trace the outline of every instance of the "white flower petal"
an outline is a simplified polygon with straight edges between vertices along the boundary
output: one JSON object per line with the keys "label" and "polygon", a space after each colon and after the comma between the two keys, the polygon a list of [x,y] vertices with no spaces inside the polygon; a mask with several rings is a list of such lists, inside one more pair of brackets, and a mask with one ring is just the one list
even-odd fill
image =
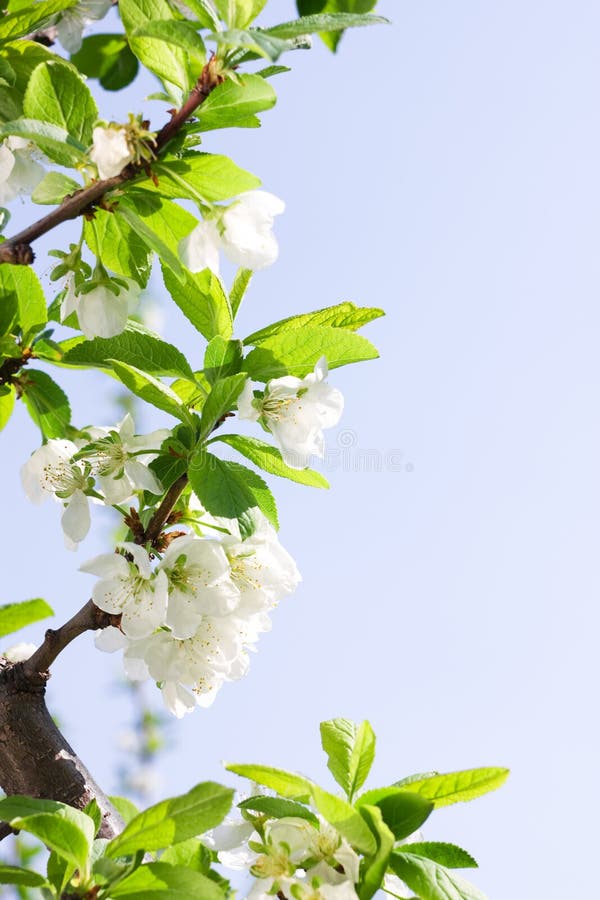
{"label": "white flower petal", "polygon": [[83,540],[89,531],[91,521],[88,498],[82,491],[75,491],[69,500],[66,508],[62,515],[61,522],[65,535],[72,541],[77,543]]}
{"label": "white flower petal", "polygon": [[103,285],[99,286],[89,292],[77,295],[77,311],[80,328],[88,340],[95,337],[110,338],[123,332],[127,324],[128,312],[128,292],[122,287],[118,295]]}
{"label": "white flower petal", "polygon": [[162,688],[161,692],[166,708],[174,715],[178,718],[182,718],[186,714],[192,712],[196,705],[196,701],[193,695],[181,685],[174,682],[166,682]]}
{"label": "white flower petal", "polygon": [[215,274],[219,276],[219,254],[220,238],[215,224],[209,220],[204,220],[197,225],[192,232],[180,241],[179,248],[179,254],[184,265],[192,272],[196,273],[208,268]]}
{"label": "white flower petal", "polygon": [[112,653],[117,651],[126,649],[130,642],[120,629],[112,626],[109,626],[101,630],[97,631],[94,641],[96,648],[102,651]]}

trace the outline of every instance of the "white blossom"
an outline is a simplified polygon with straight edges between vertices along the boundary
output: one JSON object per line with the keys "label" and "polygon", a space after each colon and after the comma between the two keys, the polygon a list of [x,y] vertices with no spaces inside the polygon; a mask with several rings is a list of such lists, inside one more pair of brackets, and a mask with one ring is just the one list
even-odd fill
{"label": "white blossom", "polygon": [[56,26],[57,36],[62,46],[71,54],[75,53],[81,48],[83,31],[88,24],[103,18],[111,7],[113,0],[83,0],[75,6],[63,12]]}
{"label": "white blossom", "polygon": [[76,312],[81,330],[89,340],[96,337],[109,338],[122,333],[126,327],[129,313],[135,309],[139,300],[140,287],[131,279],[118,279],[127,282],[127,286],[113,282],[109,288],[107,284],[99,284],[90,290],[82,291],[77,289],[73,276],[68,274],[65,285],[66,292],[61,304],[61,321],[65,320],[72,312]]}
{"label": "white blossom", "polygon": [[262,398],[254,397],[252,382],[247,381],[238,400],[239,418],[263,422],[273,435],[280,448],[284,460],[291,468],[305,468],[313,455],[324,458],[324,442],[323,429],[335,426],[342,415],[344,403],[342,393],[325,382],[328,372],[326,358],[322,357],[316,364],[313,372],[302,378],[287,376],[270,380],[267,384]]}
{"label": "white blossom", "polygon": [[117,175],[135,158],[134,150],[128,138],[128,133],[126,127],[108,127],[98,126],[93,129],[93,144],[89,154],[91,160],[95,163],[100,179],[107,179]]}
{"label": "white blossom", "polygon": [[169,585],[169,599],[167,621],[177,639],[191,638],[199,627],[204,616],[226,616],[237,606],[240,596],[239,591],[231,580],[229,562],[219,541],[198,538],[193,535],[186,535],[175,539],[167,549],[158,568],[166,573]]}
{"label": "white blossom", "polygon": [[22,194],[30,194],[35,188],[44,176],[46,170],[33,157],[39,153],[33,143],[17,136],[9,136],[0,145],[0,205],[4,205]]}
{"label": "white blossom", "polygon": [[145,435],[135,435],[135,428],[132,416],[128,412],[121,422],[112,428],[94,427],[88,430],[93,441],[79,451],[78,456],[88,461],[108,504],[119,504],[130,498],[138,490],[147,490],[158,496],[163,490],[161,483],[148,465],[156,456],[161,444],[171,432],[167,429],[160,429]]}
{"label": "white blossom", "polygon": [[232,263],[251,270],[259,270],[274,263],[278,255],[278,245],[272,230],[275,216],[283,213],[285,206],[284,202],[271,193],[257,190],[243,193],[229,206],[217,214],[217,218],[204,220],[180,243],[180,254],[185,265],[194,273],[208,268],[219,275],[219,252],[221,249]]}
{"label": "white blossom", "polygon": [[37,648],[35,644],[26,642],[20,642],[3,651],[2,655],[11,662],[15,663],[24,661],[30,658]]}
{"label": "white blossom", "polygon": [[126,554],[112,553],[99,555],[80,567],[81,571],[99,576],[99,579],[94,586],[92,596],[94,603],[101,609],[112,614],[122,614],[121,627],[126,636],[132,638],[142,638],[149,635],[165,621],[167,602],[167,581],[165,573],[161,571],[154,575],[149,555],[145,549],[131,542],[123,542],[118,545]]}
{"label": "white blossom", "polygon": [[90,522],[89,500],[85,493],[90,487],[89,467],[72,460],[77,448],[75,444],[67,440],[52,439],[36,450],[21,469],[21,479],[26,494],[33,503],[40,503],[50,496],[64,503],[65,507],[61,521],[65,537],[66,546],[70,549],[75,549],[77,543],[84,539],[89,530]]}

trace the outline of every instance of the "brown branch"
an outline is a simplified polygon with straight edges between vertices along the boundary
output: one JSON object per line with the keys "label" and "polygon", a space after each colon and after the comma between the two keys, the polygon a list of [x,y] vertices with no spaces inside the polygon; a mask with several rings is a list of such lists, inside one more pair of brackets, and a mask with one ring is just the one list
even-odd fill
{"label": "brown branch", "polygon": [[183,473],[171,486],[153,515],[145,531],[135,543],[143,544],[149,542],[154,546],[160,536],[162,530],[170,516],[175,505],[181,494],[187,485],[188,479],[187,473]]}
{"label": "brown branch", "polygon": [[[146,161],[135,165],[131,163],[119,174],[108,179],[95,181],[86,187],[65,198],[57,208],[17,234],[0,244],[0,263],[30,265],[34,259],[31,243],[64,222],[78,217],[84,213],[93,210],[107,193],[145,173]],[[214,57],[204,67],[197,82],[183,106],[177,111],[173,111],[170,119],[157,134],[154,142],[153,151],[156,157],[163,151],[198,107],[202,104],[214,88],[225,80]]]}

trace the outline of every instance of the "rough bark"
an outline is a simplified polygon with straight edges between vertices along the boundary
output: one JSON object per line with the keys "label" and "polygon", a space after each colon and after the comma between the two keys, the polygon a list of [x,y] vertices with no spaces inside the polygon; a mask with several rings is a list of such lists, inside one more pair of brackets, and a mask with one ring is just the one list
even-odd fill
{"label": "rough bark", "polygon": [[123,826],[123,822],[87,769],[56,726],[48,711],[45,700],[47,673],[26,674],[23,663],[0,663],[0,783],[7,795],[18,794],[64,802],[81,809],[95,797],[104,819],[98,836],[109,838],[119,833]]}

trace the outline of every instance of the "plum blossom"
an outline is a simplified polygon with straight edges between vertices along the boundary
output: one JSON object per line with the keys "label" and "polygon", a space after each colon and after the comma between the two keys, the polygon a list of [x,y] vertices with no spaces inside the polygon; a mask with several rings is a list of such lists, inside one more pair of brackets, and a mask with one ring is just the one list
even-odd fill
{"label": "plum blossom", "polygon": [[78,451],[76,458],[87,461],[108,503],[112,505],[121,503],[130,498],[138,490],[147,490],[159,496],[163,489],[161,483],[148,465],[156,456],[161,444],[171,432],[167,429],[160,429],[145,435],[135,435],[135,428],[132,416],[128,412],[121,422],[112,428],[94,427],[88,430],[92,441]]}
{"label": "plum blossom", "polygon": [[132,280],[119,277],[118,281],[112,280],[108,283],[99,283],[90,288],[89,283],[77,286],[72,272],[68,274],[65,285],[66,291],[61,304],[61,321],[65,320],[71,313],[76,312],[81,330],[87,339],[92,339],[96,337],[109,338],[122,333],[126,327],[129,313],[135,309],[139,300],[140,287]]}
{"label": "plum blossom", "polygon": [[35,644],[26,642],[21,642],[10,647],[6,650],[2,652],[2,656],[14,663],[18,662],[22,662],[30,658],[37,648]]}
{"label": "plum blossom", "polygon": [[86,493],[93,485],[89,465],[72,460],[77,451],[77,447],[73,442],[66,440],[52,439],[36,450],[21,469],[21,479],[26,494],[31,501],[38,504],[50,496],[64,503],[65,507],[61,520],[66,546],[70,549],[75,549],[78,543],[83,540],[89,531],[90,521],[89,501]]}
{"label": "plum blossom", "polygon": [[30,194],[35,188],[44,176],[46,170],[33,158],[38,152],[33,143],[17,136],[9,136],[0,145],[0,205],[4,205],[22,194]]}
{"label": "plum blossom", "polygon": [[65,50],[72,54],[77,52],[81,48],[83,31],[89,23],[102,19],[106,15],[112,4],[112,0],[83,0],[75,6],[63,12],[57,24],[56,29],[58,39]]}
{"label": "plum blossom", "polygon": [[127,129],[122,126],[96,126],[93,131],[93,143],[89,154],[90,158],[97,168],[100,179],[107,179],[118,175],[135,157],[135,151],[129,139]]}
{"label": "plum blossom", "polygon": [[226,257],[234,264],[252,270],[259,270],[274,263],[278,255],[278,245],[272,230],[275,216],[284,212],[285,203],[270,192],[256,190],[243,193],[226,209],[216,211],[216,217],[202,221],[180,244],[180,254],[185,265],[194,273],[208,268],[219,275],[219,250],[223,251]]}
{"label": "plum blossom", "polygon": [[341,392],[325,382],[328,372],[326,358],[322,357],[316,364],[313,372],[302,378],[289,376],[273,379],[267,383],[262,397],[255,397],[252,383],[247,381],[238,400],[239,418],[260,422],[271,432],[280,448],[284,460],[291,468],[304,468],[309,464],[310,456],[324,457],[324,442],[323,429],[335,426],[339,421],[343,411],[344,401]]}
{"label": "plum blossom", "polygon": [[166,573],[169,585],[169,598],[167,622],[176,638],[184,639],[193,637],[205,616],[225,616],[232,612],[239,602],[240,594],[230,577],[230,566],[220,541],[198,538],[193,535],[184,535],[174,540],[168,548],[158,568]]}
{"label": "plum blossom", "polygon": [[93,589],[92,595],[94,603],[101,609],[112,614],[122,614],[121,627],[126,636],[135,639],[143,638],[149,635],[164,622],[167,604],[167,578],[163,571],[153,572],[150,557],[145,549],[131,542],[123,542],[117,545],[124,553],[111,553],[99,555],[81,566],[79,570],[100,577]]}

